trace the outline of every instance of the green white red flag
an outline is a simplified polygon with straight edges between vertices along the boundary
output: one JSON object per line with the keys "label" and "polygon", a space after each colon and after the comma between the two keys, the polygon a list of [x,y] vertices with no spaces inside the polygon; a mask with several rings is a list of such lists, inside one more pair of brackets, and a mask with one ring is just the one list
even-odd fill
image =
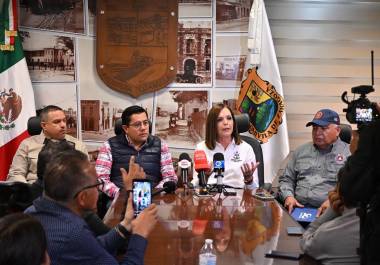
{"label": "green white red flag", "polygon": [[17,0],[4,0],[0,2],[0,97],[0,180],[5,180],[14,155],[21,141],[29,136],[27,132],[27,122],[30,117],[36,115],[34,97],[32,85],[23,51],[17,25]]}

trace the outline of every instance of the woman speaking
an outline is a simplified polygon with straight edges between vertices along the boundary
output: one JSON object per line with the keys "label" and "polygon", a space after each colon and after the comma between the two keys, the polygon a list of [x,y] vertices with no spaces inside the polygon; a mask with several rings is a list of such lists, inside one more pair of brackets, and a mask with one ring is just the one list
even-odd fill
{"label": "woman speaking", "polygon": [[[218,106],[211,108],[208,114],[206,124],[206,140],[197,144],[196,150],[204,150],[208,161],[211,162],[215,153],[222,153],[224,156],[224,166],[225,170],[223,180],[223,184],[235,188],[243,188],[244,186],[250,189],[258,187],[258,180],[256,168],[260,162],[256,163],[255,155],[252,147],[241,139],[238,133],[234,115],[229,107],[225,106]],[[217,183],[211,168],[206,174],[208,178],[207,184],[213,184]],[[193,179],[192,183],[197,186],[199,182],[196,171],[194,171]]]}

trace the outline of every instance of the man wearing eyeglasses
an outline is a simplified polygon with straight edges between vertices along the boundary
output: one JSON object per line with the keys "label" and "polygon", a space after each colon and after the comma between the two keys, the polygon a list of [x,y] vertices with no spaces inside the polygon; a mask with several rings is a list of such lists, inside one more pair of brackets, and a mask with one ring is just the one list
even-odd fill
{"label": "man wearing eyeglasses", "polygon": [[156,136],[150,135],[149,130],[150,124],[146,110],[139,106],[134,105],[125,109],[122,114],[122,123],[123,133],[113,137],[106,141],[100,149],[96,163],[96,171],[99,178],[103,180],[105,184],[102,191],[113,199],[123,185],[122,177],[120,173],[120,168],[128,169],[129,161],[131,156],[135,156],[135,160],[144,170],[146,174],[146,178],[152,181],[153,187],[162,188],[164,183],[168,181],[173,181],[177,182],[177,179],[172,162],[172,158],[166,143]]}
{"label": "man wearing eyeglasses", "polygon": [[[94,167],[88,160],[86,155],[76,150],[68,150],[55,156],[46,168],[44,182],[44,195],[33,202],[33,206],[29,207],[25,212],[37,218],[41,223],[46,233],[48,245],[48,252],[53,264],[88,265],[101,264],[114,265],[119,264],[113,256],[117,249],[125,245],[128,238],[127,253],[120,264],[143,264],[148,235],[153,230],[157,220],[157,207],[153,204],[143,210],[134,220],[133,215],[132,196],[129,196],[127,210],[120,223],[107,233],[96,238],[88,226],[82,218],[84,212],[96,209],[98,197],[98,188],[102,188],[103,182],[98,179]],[[130,176],[123,170],[123,179],[127,189],[131,188],[132,178],[137,176],[132,168]],[[132,159],[130,164],[135,164]]]}

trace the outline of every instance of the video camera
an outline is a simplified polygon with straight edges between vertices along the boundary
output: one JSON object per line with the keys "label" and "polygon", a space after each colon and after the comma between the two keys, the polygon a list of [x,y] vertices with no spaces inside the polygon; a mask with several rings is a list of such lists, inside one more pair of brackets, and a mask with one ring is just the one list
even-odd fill
{"label": "video camera", "polygon": [[374,53],[375,52],[371,51],[371,67],[372,81],[372,85],[364,85],[353,87],[352,86],[351,91],[354,95],[356,94],[360,94],[359,98],[355,100],[349,101],[347,95],[347,91],[344,91],[341,97],[342,101],[348,105],[347,108],[343,109],[343,112],[346,112],[346,117],[348,121],[353,124],[358,124],[359,126],[364,124],[368,124],[380,118],[380,115],[376,107],[376,103],[370,102],[366,95],[374,91]]}
{"label": "video camera", "polygon": [[341,97],[342,101],[348,104],[347,108],[343,109],[343,112],[346,112],[346,117],[348,121],[353,124],[367,124],[371,122],[380,118],[380,115],[376,108],[376,103],[370,102],[366,95],[374,91],[373,86],[365,85],[353,87],[352,86],[351,91],[354,94],[360,94],[359,98],[350,102],[347,97],[347,91],[343,92]]}

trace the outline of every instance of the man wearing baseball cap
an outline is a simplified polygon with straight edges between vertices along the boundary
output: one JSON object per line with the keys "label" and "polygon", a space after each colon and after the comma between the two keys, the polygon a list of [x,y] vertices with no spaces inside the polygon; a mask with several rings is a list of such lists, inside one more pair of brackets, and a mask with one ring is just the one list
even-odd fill
{"label": "man wearing baseball cap", "polygon": [[312,126],[312,141],[302,145],[295,150],[293,155],[290,159],[284,173],[279,179],[279,195],[290,214],[295,207],[309,207],[318,208],[318,212],[317,217],[328,205],[328,192],[334,188],[337,181],[337,172],[342,167],[350,153],[348,144],[340,140],[339,136],[340,130],[340,119],[338,114],[334,111],[330,109],[322,109],[315,114],[312,121],[308,122],[306,126]]}

